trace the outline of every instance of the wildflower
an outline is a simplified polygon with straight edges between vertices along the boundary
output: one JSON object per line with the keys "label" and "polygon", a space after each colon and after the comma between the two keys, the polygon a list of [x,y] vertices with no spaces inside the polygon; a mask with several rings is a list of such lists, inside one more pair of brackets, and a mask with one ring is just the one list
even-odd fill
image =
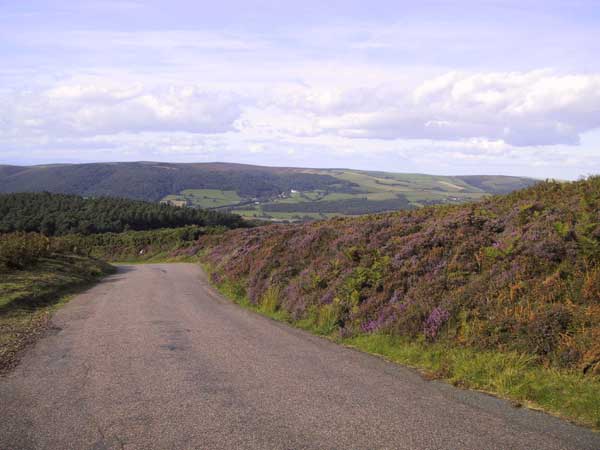
{"label": "wildflower", "polygon": [[432,310],[430,314],[424,323],[424,333],[427,338],[434,339],[443,325],[449,318],[449,312],[441,307],[437,307]]}

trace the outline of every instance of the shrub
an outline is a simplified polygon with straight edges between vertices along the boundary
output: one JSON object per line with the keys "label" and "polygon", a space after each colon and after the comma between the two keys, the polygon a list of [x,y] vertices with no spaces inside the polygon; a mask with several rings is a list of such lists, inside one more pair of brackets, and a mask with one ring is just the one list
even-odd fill
{"label": "shrub", "polygon": [[424,334],[427,338],[432,340],[436,338],[441,328],[448,319],[450,315],[448,311],[441,307],[435,307],[431,312],[427,318],[424,323]]}
{"label": "shrub", "polygon": [[0,234],[0,265],[7,269],[23,269],[33,264],[43,257],[50,253],[50,240],[41,234],[35,233],[16,232],[8,234]]}

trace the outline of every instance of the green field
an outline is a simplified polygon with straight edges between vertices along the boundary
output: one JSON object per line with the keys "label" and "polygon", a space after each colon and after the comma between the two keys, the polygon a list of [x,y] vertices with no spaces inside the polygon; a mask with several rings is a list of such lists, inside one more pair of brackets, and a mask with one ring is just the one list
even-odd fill
{"label": "green field", "polygon": [[[259,205],[252,205],[241,208],[234,209],[233,212],[248,218],[260,218],[270,220],[285,220],[296,221],[312,219],[323,219],[338,215],[354,215],[356,210],[348,211],[345,207],[344,200],[360,200],[364,205],[366,213],[375,204],[371,202],[381,202],[387,200],[393,200],[401,196],[407,199],[411,207],[420,207],[431,204],[456,203],[480,199],[489,194],[480,188],[469,184],[458,178],[414,174],[398,174],[354,171],[346,170],[330,170],[326,171],[316,171],[356,184],[357,188],[352,193],[340,192],[330,192],[323,190],[314,190],[284,193],[282,197],[261,201]],[[269,211],[270,205],[290,205],[283,208],[286,210]],[[329,207],[327,211],[320,210],[318,204],[322,202],[327,202]],[[339,207],[337,212],[330,212],[331,202],[335,202]],[[305,208],[307,203],[315,210],[306,210]],[[298,211],[293,207],[298,204]]]}
{"label": "green field", "polygon": [[538,181],[530,178],[489,175],[449,176],[340,169],[317,169],[257,166],[229,163],[190,163],[186,164],[146,162],[31,166],[0,166],[0,193],[33,192],[50,192],[79,195],[88,198],[112,196],[122,198],[168,203],[173,206],[225,211],[236,210],[245,217],[269,220],[288,220],[299,221],[324,218],[333,215],[360,215],[410,209],[439,204],[453,204],[476,200],[488,195],[506,193],[533,185]]}
{"label": "green field", "polygon": [[234,191],[228,190],[206,189],[186,189],[177,194],[165,196],[162,201],[186,201],[187,205],[189,206],[207,209],[218,208],[229,206],[236,205],[242,201],[242,198]]}
{"label": "green field", "polygon": [[188,189],[166,197],[162,200],[185,201],[187,206],[212,209],[225,209],[249,219],[261,219],[275,221],[294,221],[317,220],[337,216],[344,216],[416,208],[434,204],[454,204],[477,200],[489,195],[510,190],[527,182],[518,178],[486,176],[458,177],[361,171],[340,169],[306,169],[301,172],[310,175],[323,175],[336,178],[342,182],[343,190],[334,184],[329,189],[288,189],[277,194],[254,198],[242,195],[232,190],[204,189]]}

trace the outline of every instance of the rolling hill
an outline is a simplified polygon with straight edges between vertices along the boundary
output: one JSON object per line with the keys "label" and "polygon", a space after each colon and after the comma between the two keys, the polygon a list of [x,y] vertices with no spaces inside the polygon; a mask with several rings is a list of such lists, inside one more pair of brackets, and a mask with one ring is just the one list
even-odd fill
{"label": "rolling hill", "polygon": [[479,199],[490,194],[506,193],[535,184],[536,180],[519,177],[497,176],[442,176],[363,171],[343,169],[315,169],[268,167],[226,163],[196,163],[184,164],[149,162],[125,162],[119,163],[67,164],[28,166],[0,166],[0,193],[45,191],[90,197],[109,196],[151,201],[157,201],[203,208],[230,210],[245,217],[292,221],[408,209],[435,204],[458,203]]}
{"label": "rolling hill", "polygon": [[[600,426],[598,403],[600,362],[600,176],[576,182],[542,182],[533,187],[463,205],[449,205],[358,217],[343,217],[302,224],[276,224],[202,237],[197,248],[214,282],[226,294],[242,304],[304,328],[414,366],[427,368],[445,378],[521,400],[532,400],[545,407]],[[557,373],[570,373],[574,380],[589,380],[590,391],[566,394],[573,384]],[[588,405],[572,408],[574,396]],[[539,376],[531,376],[535,367],[542,368]]]}

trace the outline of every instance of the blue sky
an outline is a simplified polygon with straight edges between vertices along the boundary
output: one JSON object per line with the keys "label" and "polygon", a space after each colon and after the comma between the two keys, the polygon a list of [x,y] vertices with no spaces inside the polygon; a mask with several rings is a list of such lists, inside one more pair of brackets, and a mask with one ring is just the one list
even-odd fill
{"label": "blue sky", "polygon": [[336,167],[448,174],[510,174],[573,179],[600,171],[600,4],[596,1],[312,1],[115,1],[0,1],[0,163],[21,164],[139,160],[183,161],[226,161],[289,166]]}

